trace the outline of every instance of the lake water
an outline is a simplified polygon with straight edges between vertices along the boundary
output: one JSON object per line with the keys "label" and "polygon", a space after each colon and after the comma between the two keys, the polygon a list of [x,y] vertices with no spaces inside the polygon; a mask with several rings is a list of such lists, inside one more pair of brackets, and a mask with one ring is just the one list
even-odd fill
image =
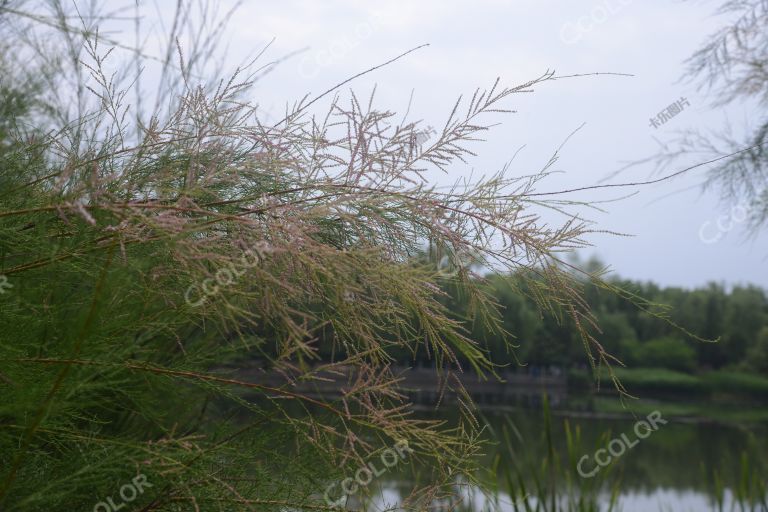
{"label": "lake water", "polygon": [[[766,485],[766,463],[768,459],[768,423],[761,421],[723,421],[705,414],[719,411],[702,404],[702,413],[696,417],[675,415],[682,409],[691,406],[671,403],[635,403],[634,412],[623,410],[616,399],[602,398],[597,406],[585,411],[582,404],[573,408],[569,403],[559,403],[551,413],[551,442],[561,466],[552,477],[564,510],[595,510],[588,507],[564,506],[579,493],[569,493],[565,490],[593,486],[599,511],[610,510],[611,490],[616,490],[618,500],[612,509],[627,512],[653,512],[657,511],[694,512],[723,510],[768,511],[764,501],[742,509],[735,505],[734,493],[745,493]],[[548,452],[542,409],[533,407],[506,408],[487,406],[480,413],[487,426],[486,439],[490,442],[481,461],[479,478],[483,487],[471,486],[458,476],[455,489],[464,497],[457,502],[434,502],[432,510],[491,511],[527,511],[524,501],[535,511],[538,500],[549,502],[551,496],[536,497],[535,476],[546,482],[548,473],[540,467]],[[414,486],[414,477],[409,468],[399,468],[371,482],[374,501],[368,505],[368,510],[390,510],[406,496]],[[743,416],[762,418],[763,407],[726,406],[727,413],[718,414],[727,418]],[[423,408],[419,413],[425,417],[451,420],[456,408],[447,404],[437,411]],[[566,440],[566,420],[572,433],[580,432],[580,442],[571,444],[572,463],[568,459],[568,444]],[[653,430],[636,423],[658,410],[654,418],[661,418]],[[525,491],[517,484],[511,489],[506,478],[507,473],[527,480]],[[586,455],[581,467],[586,476],[597,470],[594,477],[581,477],[573,466]],[[601,448],[598,461],[612,460],[604,469],[596,464],[595,455]],[[349,509],[358,509],[361,503],[351,500],[346,504]],[[717,505],[718,481],[722,482],[720,489],[722,509]],[[553,508],[549,506],[538,510],[549,511]]]}

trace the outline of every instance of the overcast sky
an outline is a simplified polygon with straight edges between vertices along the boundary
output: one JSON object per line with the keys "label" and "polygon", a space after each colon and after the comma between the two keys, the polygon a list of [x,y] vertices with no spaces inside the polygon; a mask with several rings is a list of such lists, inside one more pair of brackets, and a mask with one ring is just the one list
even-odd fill
{"label": "overcast sky", "polygon": [[[344,79],[417,46],[431,45],[348,85],[363,97],[377,84],[377,107],[401,112],[406,109],[412,90],[415,98],[410,116],[432,126],[441,127],[458,95],[491,85],[497,76],[506,85],[518,85],[553,69],[560,75],[600,72],[631,73],[632,77],[600,76],[554,81],[538,86],[534,93],[508,98],[506,106],[517,111],[473,149],[480,155],[467,166],[454,166],[449,175],[436,178],[450,184],[463,173],[492,173],[500,169],[522,145],[527,145],[512,165],[512,173],[527,174],[539,170],[568,135],[585,122],[585,126],[567,143],[555,168],[565,171],[540,187],[541,191],[596,184],[625,163],[653,155],[659,141],[671,141],[676,131],[692,128],[718,129],[727,119],[738,127],[750,121],[748,108],[713,109],[706,95],[681,79],[684,61],[724,19],[712,16],[717,2],[654,0],[530,0],[416,1],[307,0],[245,1],[229,24],[227,64],[235,65],[275,38],[264,61],[306,48],[304,52],[286,61],[257,85],[255,101],[275,112],[308,93],[316,95]],[[635,197],[603,205],[606,212],[591,214],[598,228],[626,233],[633,237],[595,235],[587,255],[596,254],[622,276],[691,288],[711,282],[768,284],[766,236],[747,240],[741,225],[724,217],[730,210],[713,194],[703,194],[697,186],[706,174],[703,168],[674,181],[608,194],[585,193],[573,199],[600,200],[639,191]],[[650,119],[679,100],[684,110],[656,128]],[[653,167],[639,166],[625,172],[613,181],[647,180]]]}

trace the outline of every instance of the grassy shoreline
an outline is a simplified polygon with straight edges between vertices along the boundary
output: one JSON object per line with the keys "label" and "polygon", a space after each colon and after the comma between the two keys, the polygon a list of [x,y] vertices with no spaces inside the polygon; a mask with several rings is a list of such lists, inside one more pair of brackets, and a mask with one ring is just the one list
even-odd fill
{"label": "grassy shoreline", "polygon": [[[693,374],[659,368],[616,368],[615,373],[630,394],[644,396],[649,394],[667,396],[694,396],[705,397],[715,400],[729,400],[736,399],[744,401],[768,401],[768,377],[736,370],[719,370]],[[569,387],[576,389],[594,387],[588,370],[572,369],[569,373]],[[601,392],[615,392],[606,371],[601,376]]]}

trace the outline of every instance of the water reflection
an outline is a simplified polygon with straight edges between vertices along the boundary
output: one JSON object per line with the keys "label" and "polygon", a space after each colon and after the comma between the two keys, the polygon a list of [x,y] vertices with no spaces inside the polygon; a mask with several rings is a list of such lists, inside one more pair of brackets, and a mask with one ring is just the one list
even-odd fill
{"label": "water reflection", "polygon": [[[622,493],[619,507],[615,509],[624,512],[652,512],[656,511],[697,512],[720,510],[711,497],[704,493],[689,490],[685,491],[671,489],[659,488],[649,492],[632,492]],[[452,500],[439,500],[432,503],[428,509],[434,512],[519,512],[527,510],[520,498],[513,500],[507,493],[501,492],[496,496],[485,494],[475,487],[464,490],[460,498]],[[401,510],[398,506],[405,497],[394,482],[381,487],[377,497],[368,506],[368,510],[372,512],[394,511]],[[726,491],[722,510],[741,510],[733,499],[733,493]],[[609,508],[610,496],[603,494],[598,502],[604,511]],[[534,496],[529,496],[528,503],[530,509],[535,510],[540,501]],[[351,501],[346,504],[350,510],[358,510],[363,505],[358,501]],[[764,506],[755,510],[765,510]]]}
{"label": "water reflection", "polygon": [[[734,489],[750,478],[757,474],[764,475],[768,453],[766,424],[722,424],[714,421],[702,422],[679,418],[670,413],[666,417],[670,422],[633,447],[611,464],[613,486],[596,492],[596,503],[601,511],[610,509],[610,489],[618,490],[618,506],[613,508],[622,512],[695,511],[721,510],[717,505],[715,478],[722,480],[722,510],[742,510],[734,501]],[[511,497],[502,475],[513,467],[522,475],[535,475],[547,453],[541,410],[522,408],[516,409],[485,407],[481,413],[488,426],[488,446],[480,467],[497,469],[478,474],[485,490],[456,481],[457,499],[435,500],[429,508],[436,511],[526,511],[524,500],[535,511],[538,499],[535,495]],[[551,439],[563,470],[556,477],[555,487],[571,490],[558,498],[566,510],[582,510],[574,505],[573,488],[578,489],[581,483],[572,463],[567,460],[566,421],[571,432],[580,431],[581,440],[576,450],[579,454],[592,455],[597,448],[605,447],[606,440],[632,430],[636,420],[631,416],[619,419],[581,414],[572,418],[565,409],[553,412]],[[405,467],[391,479],[377,483],[379,489],[372,494],[377,497],[367,505],[368,510],[393,510],[417,485],[418,479]],[[420,412],[424,416],[451,420],[456,411],[444,409]],[[505,429],[514,428],[516,441],[511,448],[500,433]],[[346,508],[359,510],[362,503],[349,501]],[[656,404],[662,412],[673,409],[673,404]],[[763,504],[743,510],[767,510]],[[548,500],[546,510],[552,510]],[[526,489],[536,488],[532,483]]]}

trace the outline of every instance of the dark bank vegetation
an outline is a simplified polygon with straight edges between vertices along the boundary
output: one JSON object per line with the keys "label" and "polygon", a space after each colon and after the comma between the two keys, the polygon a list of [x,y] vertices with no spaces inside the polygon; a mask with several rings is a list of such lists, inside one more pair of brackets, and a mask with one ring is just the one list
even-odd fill
{"label": "dark bank vegetation", "polygon": [[[675,288],[611,277],[609,281],[621,289],[645,298],[655,304],[655,310],[641,311],[630,301],[616,294],[608,293],[600,286],[585,283],[584,298],[598,320],[601,331],[600,341],[604,348],[627,367],[615,369],[630,392],[669,391],[707,393],[739,393],[757,398],[768,398],[768,298],[762,288],[746,285],[727,289],[715,283],[696,289]],[[551,371],[552,366],[568,372],[583,386],[594,373],[589,371],[569,319],[560,322],[539,314],[532,301],[516,291],[508,276],[488,275],[485,284],[503,310],[504,328],[515,334],[516,349],[510,353],[499,339],[476,324],[471,328],[472,336],[490,351],[495,362],[506,362],[517,371]],[[456,294],[447,304],[457,318],[466,318],[461,297]],[[686,335],[686,331],[694,332],[714,342],[702,342]],[[600,262],[592,261],[586,265],[594,271],[601,268]],[[663,318],[672,314],[677,326]]]}

